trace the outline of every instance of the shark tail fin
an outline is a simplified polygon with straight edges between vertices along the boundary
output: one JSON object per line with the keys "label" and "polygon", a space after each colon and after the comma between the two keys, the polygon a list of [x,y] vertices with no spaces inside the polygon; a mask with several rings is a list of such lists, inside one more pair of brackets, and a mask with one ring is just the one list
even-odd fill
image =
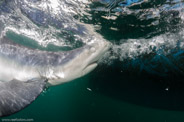
{"label": "shark tail fin", "polygon": [[6,116],[14,113],[19,111],[24,108],[36,99],[37,97],[43,90],[45,88],[47,79],[41,78],[37,79],[37,78],[34,79],[26,81],[13,80],[6,82],[1,82],[0,80],[0,116]]}

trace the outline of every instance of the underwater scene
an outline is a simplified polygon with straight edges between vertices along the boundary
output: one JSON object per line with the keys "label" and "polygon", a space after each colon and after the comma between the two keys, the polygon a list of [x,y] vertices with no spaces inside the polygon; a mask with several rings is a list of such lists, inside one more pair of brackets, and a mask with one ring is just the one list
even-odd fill
{"label": "underwater scene", "polygon": [[46,87],[36,100],[22,110],[8,116],[0,117],[0,121],[4,122],[9,121],[61,122],[184,122],[184,0],[0,0],[0,34],[1,38],[4,36],[16,43],[37,50],[56,52],[62,52],[74,50],[90,44],[102,41],[106,41],[110,43],[110,47],[101,58],[98,62],[98,66],[91,72],[81,77],[60,85]]}

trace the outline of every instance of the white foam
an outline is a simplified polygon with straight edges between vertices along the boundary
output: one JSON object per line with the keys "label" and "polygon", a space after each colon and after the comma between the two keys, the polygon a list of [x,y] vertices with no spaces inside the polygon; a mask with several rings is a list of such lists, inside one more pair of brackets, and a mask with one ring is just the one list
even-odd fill
{"label": "white foam", "polygon": [[[118,59],[123,60],[128,58],[132,59],[145,54],[149,54],[153,52],[157,52],[160,50],[162,50],[162,54],[167,55],[172,50],[177,47],[183,49],[184,49],[184,32],[183,29],[180,33],[180,34],[164,34],[154,37],[147,39],[142,39],[144,38],[139,39],[135,39],[121,40],[121,44],[117,45],[116,44],[112,46],[113,55],[111,54],[113,56],[108,55],[109,58],[109,56],[113,59]],[[180,35],[181,33],[183,35]]]}

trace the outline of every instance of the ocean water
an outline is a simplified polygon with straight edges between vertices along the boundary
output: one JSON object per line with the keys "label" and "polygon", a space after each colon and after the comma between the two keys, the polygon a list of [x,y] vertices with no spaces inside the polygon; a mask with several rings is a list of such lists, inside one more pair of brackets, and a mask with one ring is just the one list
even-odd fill
{"label": "ocean water", "polygon": [[16,42],[32,48],[53,51],[64,51],[74,49],[95,41],[105,40],[112,43],[112,47],[105,55],[96,69],[87,75],[71,82],[56,86],[49,87],[31,104],[23,110],[10,116],[0,118],[1,121],[11,121],[60,122],[156,122],[180,122],[184,121],[184,32],[183,28],[184,14],[184,2],[181,0],[0,0],[0,30],[1,36],[6,36]]}

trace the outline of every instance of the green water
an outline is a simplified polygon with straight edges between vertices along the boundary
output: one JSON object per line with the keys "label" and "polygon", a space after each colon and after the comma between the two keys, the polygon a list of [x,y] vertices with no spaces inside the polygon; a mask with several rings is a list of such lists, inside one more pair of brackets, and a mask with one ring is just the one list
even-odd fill
{"label": "green water", "polygon": [[47,47],[42,46],[36,42],[36,41],[25,36],[21,34],[17,34],[12,31],[8,31],[6,34],[6,36],[10,39],[15,42],[31,48],[42,50],[53,51],[65,51],[70,50],[74,48],[81,47],[83,45],[82,42],[77,44],[77,46],[75,47],[57,46],[50,43],[47,45]]}
{"label": "green water", "polygon": [[184,119],[184,111],[173,111],[167,110],[157,109],[131,104],[127,102],[115,99],[106,96],[102,94],[87,90],[89,84],[88,84],[90,76],[89,75],[85,77],[66,84],[49,88],[47,92],[40,95],[36,101],[35,101],[29,106],[22,111],[8,117],[1,118],[1,120],[6,118],[11,119],[19,118],[26,119],[33,119],[37,122],[42,122],[46,121],[51,122],[90,122],[99,122],[103,121],[110,122],[164,122],[182,122]]}

